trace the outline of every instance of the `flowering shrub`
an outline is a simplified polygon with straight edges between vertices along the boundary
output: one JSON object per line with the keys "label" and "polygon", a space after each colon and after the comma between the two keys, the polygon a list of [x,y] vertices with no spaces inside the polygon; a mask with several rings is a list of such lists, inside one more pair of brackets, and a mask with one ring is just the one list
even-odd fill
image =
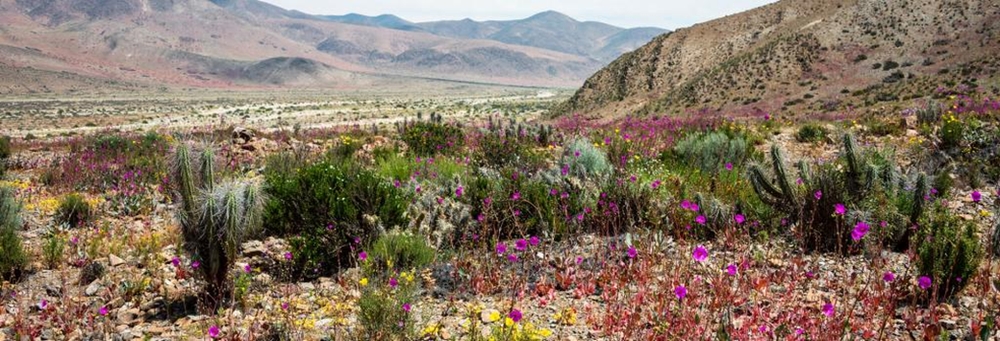
{"label": "flowering shrub", "polygon": [[420,156],[429,156],[437,154],[450,154],[462,149],[465,139],[463,130],[454,125],[420,121],[405,126],[400,138],[405,142],[410,152]]}
{"label": "flowering shrub", "polygon": [[67,195],[60,201],[55,220],[60,224],[72,228],[79,227],[91,221],[94,214],[92,205],[81,195],[77,193],[72,193]]}
{"label": "flowering shrub", "polygon": [[979,238],[974,225],[964,221],[942,205],[935,205],[920,224],[919,242],[917,248],[917,268],[922,276],[930,277],[935,288],[935,299],[943,302],[962,290],[970,281],[978,270],[983,253]]}

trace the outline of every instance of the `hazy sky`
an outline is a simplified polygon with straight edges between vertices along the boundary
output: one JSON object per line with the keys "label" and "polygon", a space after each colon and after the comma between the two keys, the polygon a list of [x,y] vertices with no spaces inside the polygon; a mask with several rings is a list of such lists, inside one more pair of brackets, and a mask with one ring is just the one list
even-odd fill
{"label": "hazy sky", "polygon": [[771,0],[566,0],[506,0],[500,1],[446,0],[263,0],[288,9],[293,9],[312,14],[340,15],[354,12],[367,15],[394,14],[411,21],[457,20],[467,18],[478,20],[499,20],[520,19],[545,10],[559,11],[582,21],[599,21],[624,27],[651,26],[672,29],[683,27],[760,6],[775,1]]}

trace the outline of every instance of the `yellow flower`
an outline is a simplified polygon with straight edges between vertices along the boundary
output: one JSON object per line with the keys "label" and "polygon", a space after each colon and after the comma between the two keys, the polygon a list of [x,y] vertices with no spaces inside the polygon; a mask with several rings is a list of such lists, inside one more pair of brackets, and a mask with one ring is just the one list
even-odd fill
{"label": "yellow flower", "polygon": [[504,319],[504,322],[505,326],[509,327],[513,325],[514,323],[513,319],[509,317],[508,317]]}
{"label": "yellow flower", "polygon": [[367,286],[368,284],[368,278],[365,277],[365,278],[360,279],[359,284],[362,286]]}
{"label": "yellow flower", "polygon": [[437,335],[440,330],[440,325],[436,324],[437,323],[432,323],[423,329],[422,334],[425,337],[433,336]]}
{"label": "yellow flower", "polygon": [[979,212],[982,217],[988,217],[992,215],[989,211],[985,210],[980,210],[980,212]]}
{"label": "yellow flower", "polygon": [[496,311],[492,311],[488,317],[488,321],[490,322],[494,322],[499,320],[500,318],[500,313]]}

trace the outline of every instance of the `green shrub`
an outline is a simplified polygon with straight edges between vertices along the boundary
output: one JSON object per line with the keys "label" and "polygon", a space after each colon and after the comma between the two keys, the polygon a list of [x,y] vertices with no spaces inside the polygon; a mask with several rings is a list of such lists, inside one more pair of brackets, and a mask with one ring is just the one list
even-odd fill
{"label": "green shrub", "polygon": [[8,159],[12,154],[11,139],[7,136],[0,136],[0,161]]}
{"label": "green shrub", "polygon": [[1000,258],[1000,218],[993,225],[992,234],[990,238],[990,248],[994,257]]}
{"label": "green shrub", "polygon": [[415,338],[414,320],[411,313],[406,311],[402,305],[409,303],[401,289],[389,290],[373,289],[364,290],[357,302],[359,308],[358,321],[362,328],[358,336],[357,340],[410,340]]}
{"label": "green shrub", "polygon": [[583,179],[607,176],[613,170],[612,166],[609,162],[606,154],[584,138],[577,138],[565,147],[560,163],[564,167],[568,167],[569,174]]}
{"label": "green shrub", "polygon": [[351,248],[356,238],[365,241],[373,239],[388,228],[406,225],[404,217],[408,199],[404,192],[376,173],[353,164],[321,161],[289,173],[266,171],[266,191],[270,198],[265,210],[265,224],[270,228],[269,233],[283,235],[297,235],[291,242],[295,255],[296,268],[302,273],[311,276],[329,273],[352,264],[356,256]]}
{"label": "green shrub", "polygon": [[448,154],[460,150],[464,144],[464,133],[461,128],[453,125],[428,122],[416,122],[406,127],[401,136],[401,138],[413,154],[423,156],[428,156],[436,154]]}
{"label": "green shrub", "polygon": [[56,212],[55,221],[62,225],[72,228],[79,227],[91,221],[94,213],[90,203],[81,195],[77,193],[72,193],[67,195],[60,201],[59,206]]}
{"label": "green shrub", "polygon": [[66,242],[62,237],[55,233],[52,233],[47,236],[43,245],[42,246],[42,252],[46,265],[50,269],[57,269],[62,264],[64,257],[64,253]]}
{"label": "green shrub", "polygon": [[926,217],[921,220],[920,228],[917,265],[921,276],[931,277],[937,296],[937,300],[946,300],[959,292],[970,282],[977,271],[982,257],[980,243],[973,223],[964,221],[946,207],[942,205],[936,205]]}
{"label": "green shrub", "polygon": [[479,145],[474,154],[474,158],[477,165],[496,169],[500,169],[506,167],[515,167],[521,169],[536,169],[545,162],[544,158],[533,151],[533,142],[516,137],[508,137],[490,133],[484,133],[478,141]]}
{"label": "green shrub", "polygon": [[423,237],[401,232],[393,232],[381,236],[369,247],[368,256],[377,269],[384,270],[380,273],[396,273],[408,271],[418,271],[431,264],[435,257],[435,250],[429,246]]}
{"label": "green shrub", "polygon": [[828,133],[826,128],[818,124],[806,124],[800,127],[796,134],[796,140],[800,142],[819,142],[826,141]]}
{"label": "green shrub", "polygon": [[944,118],[943,123],[939,131],[939,138],[941,141],[943,149],[953,149],[961,146],[965,136],[966,123],[958,119],[953,115],[949,115]]}
{"label": "green shrub", "polygon": [[24,251],[21,239],[17,232],[22,226],[22,222],[20,214],[21,208],[20,204],[16,201],[13,188],[7,187],[0,187],[0,278],[10,281],[15,281],[20,278],[27,263],[27,256]]}
{"label": "green shrub", "polygon": [[247,181],[233,180],[217,183],[215,176],[215,156],[213,151],[207,148],[202,151],[196,160],[191,149],[184,143],[177,145],[174,157],[173,179],[179,188],[178,198],[183,206],[179,213],[184,241],[184,246],[191,258],[201,264],[198,269],[208,283],[204,291],[205,301],[212,312],[232,294],[232,284],[229,273],[236,259],[239,246],[262,225],[263,198],[258,185]]}
{"label": "green shrub", "polygon": [[674,148],[674,152],[680,160],[698,168],[703,172],[711,174],[716,174],[728,164],[736,166],[742,165],[749,157],[752,148],[743,136],[737,135],[731,136],[725,132],[715,131],[713,132],[692,134],[679,141]]}

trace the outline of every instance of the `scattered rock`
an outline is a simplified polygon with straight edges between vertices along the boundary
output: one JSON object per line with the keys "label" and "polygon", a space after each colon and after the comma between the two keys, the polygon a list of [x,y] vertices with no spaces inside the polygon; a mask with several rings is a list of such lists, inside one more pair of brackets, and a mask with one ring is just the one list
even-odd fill
{"label": "scattered rock", "polygon": [[953,330],[957,329],[957,322],[954,320],[946,319],[942,319],[944,320],[940,320],[940,323],[943,328],[947,330]]}
{"label": "scattered rock", "polygon": [[254,240],[243,243],[242,248],[244,256],[250,258],[266,255],[267,249],[264,244],[264,243],[258,240]]}
{"label": "scattered rock", "polygon": [[480,313],[481,321],[484,323],[490,323],[495,322],[495,321],[491,319],[491,316],[495,314],[499,314],[499,311],[492,309],[485,309]]}
{"label": "scattered rock", "polygon": [[88,296],[95,296],[102,288],[100,284],[99,284],[97,280],[94,280],[86,287],[84,293]]}
{"label": "scattered rock", "polygon": [[126,325],[130,326],[135,324],[139,322],[140,310],[135,308],[129,309],[122,308],[118,310],[117,317],[117,322],[122,325]]}
{"label": "scattered rock", "polygon": [[109,263],[112,267],[116,267],[125,264],[125,260],[113,254],[109,255]]}

